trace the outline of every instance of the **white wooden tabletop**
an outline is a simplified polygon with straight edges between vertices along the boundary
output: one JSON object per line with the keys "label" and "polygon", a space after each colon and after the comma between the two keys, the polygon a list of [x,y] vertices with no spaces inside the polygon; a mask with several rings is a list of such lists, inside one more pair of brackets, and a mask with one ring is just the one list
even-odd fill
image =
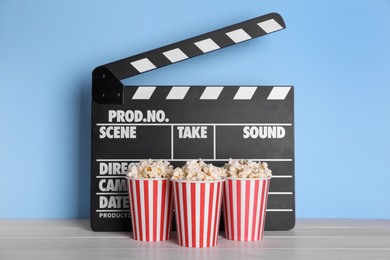
{"label": "white wooden tabletop", "polygon": [[226,240],[221,232],[218,246],[213,248],[193,249],[184,248],[177,245],[177,240],[175,232],[172,240],[160,242],[139,242],[131,239],[131,233],[121,232],[94,232],[89,229],[89,220],[0,220],[0,260],[15,259],[142,259],[183,259],[187,258],[200,259],[210,258],[215,260],[220,259],[248,259],[252,258],[261,259],[353,259],[357,260],[390,259],[390,220],[341,220],[319,219],[302,219],[297,221],[296,228],[290,231],[266,232],[264,240],[256,242],[238,242]]}

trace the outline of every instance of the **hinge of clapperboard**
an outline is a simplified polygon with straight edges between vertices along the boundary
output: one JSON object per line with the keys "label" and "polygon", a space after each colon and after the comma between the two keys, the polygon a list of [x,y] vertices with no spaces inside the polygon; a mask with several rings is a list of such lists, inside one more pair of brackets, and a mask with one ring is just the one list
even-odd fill
{"label": "hinge of clapperboard", "polygon": [[191,38],[159,48],[97,67],[93,72],[92,77],[92,95],[95,102],[101,104],[123,104],[123,85],[120,80],[175,63],[242,42],[274,32],[281,30],[286,28],[283,18],[277,13],[271,13],[259,17],[236,24],[195,37]]}

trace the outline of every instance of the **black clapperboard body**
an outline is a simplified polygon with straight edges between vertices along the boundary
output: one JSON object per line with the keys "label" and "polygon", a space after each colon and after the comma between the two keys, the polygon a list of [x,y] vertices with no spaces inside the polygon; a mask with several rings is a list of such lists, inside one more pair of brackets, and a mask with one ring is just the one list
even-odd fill
{"label": "black clapperboard body", "polygon": [[280,15],[272,13],[196,37],[98,67],[93,72],[91,192],[91,228],[96,231],[131,231],[130,213],[125,175],[129,163],[147,159],[161,159],[170,161],[174,166],[182,166],[186,161],[201,158],[206,161],[220,166],[227,162],[229,158],[259,160],[267,162],[274,173],[269,192],[265,230],[288,230],[295,226],[294,159],[294,94],[292,86],[123,86],[120,80],[154,69],[283,29],[285,25]]}

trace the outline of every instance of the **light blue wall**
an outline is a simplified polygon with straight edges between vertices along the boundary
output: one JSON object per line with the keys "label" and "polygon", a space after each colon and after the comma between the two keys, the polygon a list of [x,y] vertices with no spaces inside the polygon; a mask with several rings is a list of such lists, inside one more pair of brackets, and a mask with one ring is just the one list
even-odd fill
{"label": "light blue wall", "polygon": [[232,84],[295,85],[296,111],[296,189],[298,217],[367,218],[390,218],[390,196],[388,191],[390,177],[390,1],[382,0],[307,1],[213,0],[181,1],[177,0],[111,1],[21,1],[1,0],[0,8],[0,218],[67,218],[88,217],[89,195],[91,71],[97,66],[121,58],[270,12],[279,12],[284,18],[288,28],[284,31],[127,80],[129,84]]}

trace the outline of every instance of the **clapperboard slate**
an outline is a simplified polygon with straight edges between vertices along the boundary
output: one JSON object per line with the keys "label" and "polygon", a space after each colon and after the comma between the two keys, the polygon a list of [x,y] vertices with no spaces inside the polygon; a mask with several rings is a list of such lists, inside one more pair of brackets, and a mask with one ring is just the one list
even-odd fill
{"label": "clapperboard slate", "polygon": [[263,16],[147,52],[98,67],[93,72],[92,133],[91,224],[94,231],[124,231],[131,230],[131,224],[125,175],[129,163],[151,158],[169,160],[176,166],[182,166],[187,160],[200,158],[218,165],[223,165],[230,158],[259,160],[268,162],[274,176],[271,182],[266,220],[266,230],[287,230],[293,228],[295,221],[294,170],[294,95],[292,86],[123,86],[120,80],[167,65],[283,29],[285,25],[281,16],[274,12]]}

